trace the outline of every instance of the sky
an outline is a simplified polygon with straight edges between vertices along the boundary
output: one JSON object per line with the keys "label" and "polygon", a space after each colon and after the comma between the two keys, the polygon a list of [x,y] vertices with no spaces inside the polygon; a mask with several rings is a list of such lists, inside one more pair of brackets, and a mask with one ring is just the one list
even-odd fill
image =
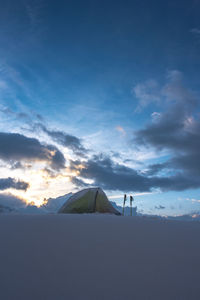
{"label": "sky", "polygon": [[0,1],[0,204],[9,206],[11,202],[33,204],[38,206],[44,204],[44,199],[53,198],[91,186],[100,186],[105,190],[110,199],[122,204],[123,194],[132,195],[139,212],[147,214],[170,215],[200,213],[200,104],[200,20],[199,16],[200,0],[164,1],[120,1],[81,1],[25,0],[13,1]]}

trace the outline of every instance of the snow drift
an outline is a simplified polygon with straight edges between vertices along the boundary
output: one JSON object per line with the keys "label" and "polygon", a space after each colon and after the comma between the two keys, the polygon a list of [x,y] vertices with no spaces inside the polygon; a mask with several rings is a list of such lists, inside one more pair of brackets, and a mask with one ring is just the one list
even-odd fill
{"label": "snow drift", "polygon": [[156,300],[199,299],[200,289],[199,281],[200,259],[200,224],[196,222],[188,222],[147,219],[135,217],[120,217],[109,215],[67,215],[63,214],[51,215],[10,215],[0,214],[0,239],[1,243],[0,252],[1,261],[0,276],[0,298],[4,300],[12,300],[16,299],[25,300],[63,300],[67,299],[74,300],[122,300],[143,299]]}

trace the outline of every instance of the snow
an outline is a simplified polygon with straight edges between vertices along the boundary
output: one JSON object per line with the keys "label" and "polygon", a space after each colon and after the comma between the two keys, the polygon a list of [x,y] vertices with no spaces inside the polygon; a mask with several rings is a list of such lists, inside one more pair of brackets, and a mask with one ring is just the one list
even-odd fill
{"label": "snow", "polygon": [[57,212],[66,201],[68,201],[68,199],[74,194],[70,193],[67,193],[69,194],[66,194],[62,196],[60,196],[56,198],[49,198],[45,204],[44,203],[42,207],[40,207],[41,210],[42,208],[45,213],[45,211],[48,212]]}
{"label": "snow", "polygon": [[117,300],[150,299],[169,300],[199,299],[200,291],[199,277],[200,267],[200,222],[188,222],[137,217],[127,217],[107,215],[64,215],[60,214],[34,215],[26,215],[0,214],[0,239],[1,243],[0,252],[1,263],[0,268],[0,300],[66,300]]}

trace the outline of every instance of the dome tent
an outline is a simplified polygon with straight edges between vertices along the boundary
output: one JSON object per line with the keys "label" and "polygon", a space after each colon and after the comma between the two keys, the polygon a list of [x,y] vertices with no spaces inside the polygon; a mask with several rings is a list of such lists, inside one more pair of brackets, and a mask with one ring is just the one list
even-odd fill
{"label": "dome tent", "polygon": [[72,195],[64,204],[57,213],[96,213],[94,212],[103,213],[108,213],[117,215],[121,215],[112,205],[109,201],[106,195],[102,189],[100,188],[89,188],[80,191]]}

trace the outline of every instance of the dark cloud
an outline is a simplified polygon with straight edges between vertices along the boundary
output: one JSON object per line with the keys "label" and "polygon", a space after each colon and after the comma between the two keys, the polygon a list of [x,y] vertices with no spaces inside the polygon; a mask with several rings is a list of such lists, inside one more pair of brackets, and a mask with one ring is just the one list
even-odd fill
{"label": "dark cloud", "polygon": [[158,164],[153,164],[148,166],[148,170],[146,172],[145,170],[145,175],[152,176],[159,173],[161,171],[166,168],[167,168],[167,164],[165,163],[156,163]]}
{"label": "dark cloud", "polygon": [[[79,172],[79,178],[72,179],[72,181],[75,185],[79,186],[79,184],[83,185],[84,181],[81,179],[90,179],[94,180],[93,186],[100,186],[105,189],[110,190],[114,190],[131,191],[135,190],[142,191],[149,191],[149,184],[145,181],[145,177],[139,174],[134,170],[125,166],[118,164],[114,163],[109,157],[105,157],[101,155],[99,156],[94,156],[86,162],[75,161],[71,161],[71,167],[70,165],[71,170],[75,170]],[[78,168],[82,163],[83,168]]]}
{"label": "dark cloud", "polygon": [[0,205],[0,213],[8,213],[12,212],[12,209],[10,207],[2,205]]}
{"label": "dark cloud", "polygon": [[44,161],[48,163],[52,168],[58,170],[65,167],[65,159],[62,153],[54,146],[41,144],[38,140],[34,138],[30,138],[20,134],[14,133],[6,133],[0,132],[0,159],[11,162],[28,161]]}
{"label": "dark cloud", "polygon": [[197,187],[199,184],[199,180],[194,181],[189,178],[182,175],[182,173],[171,176],[170,177],[148,176],[128,167],[114,162],[108,157],[101,155],[96,155],[87,161],[83,162],[78,160],[70,162],[70,169],[79,173],[78,177],[72,177],[72,181],[76,186],[81,187],[86,185],[83,179],[90,179],[94,181],[92,186],[100,186],[104,189],[109,190],[120,190],[126,192],[131,192],[135,191],[142,192],[148,192],[154,189],[160,189],[164,191],[174,190],[175,191],[180,191],[192,187]]}
{"label": "dark cloud", "polygon": [[14,162],[12,166],[11,165],[11,169],[15,170],[16,169],[23,169],[24,167],[22,163],[20,162]]}
{"label": "dark cloud", "polygon": [[138,131],[136,134],[135,143],[140,144],[154,146],[156,149],[161,150],[166,149],[174,151],[179,151],[184,154],[193,152],[200,146],[200,139],[199,141],[200,133],[200,123],[193,118],[189,115],[181,116],[181,111],[177,109],[177,113],[173,112],[168,112],[163,114],[159,121],[155,123],[148,124],[146,128]]}
{"label": "dark cloud", "polygon": [[121,158],[121,154],[115,151],[111,151],[111,156],[115,158]]}
{"label": "dark cloud", "polygon": [[19,190],[23,190],[25,191],[29,188],[29,184],[26,182],[9,177],[10,178],[0,178],[0,190],[5,190],[11,188]]}
{"label": "dark cloud", "polygon": [[23,170],[27,169],[31,169],[32,168],[32,164],[29,162],[30,163],[23,162],[23,163],[18,161],[16,162],[11,163],[10,169],[12,170],[21,169],[25,169]]}
{"label": "dark cloud", "polygon": [[36,116],[36,117],[38,120],[43,122],[44,120],[43,116],[37,113]]}
{"label": "dark cloud", "polygon": [[35,125],[35,126],[39,128],[49,136],[55,141],[63,146],[64,146],[72,150],[76,155],[84,157],[86,155],[87,151],[83,145],[82,144],[80,139],[72,135],[66,133],[62,131],[56,131],[47,129],[45,125],[40,123]]}
{"label": "dark cloud", "polygon": [[10,213],[15,212],[13,213],[32,214],[40,214],[53,213],[57,213],[57,212],[60,208],[69,198],[72,194],[73,193],[71,193],[55,198],[44,199],[44,204],[39,207],[36,206],[32,203],[28,203],[23,199],[12,194],[8,193],[0,193],[0,213]]}
{"label": "dark cloud", "polygon": [[36,214],[47,213],[47,209],[46,211],[42,206],[42,208],[38,207],[31,203],[29,204],[23,199],[9,193],[0,193],[0,213],[13,213],[32,214]]}
{"label": "dark cloud", "polygon": [[200,187],[200,135],[200,124],[198,116],[199,106],[199,101],[198,97],[184,86],[180,74],[176,72],[170,74],[170,81],[163,90],[163,93],[167,99],[168,106],[164,112],[160,113],[160,117],[154,122],[150,123],[143,129],[135,132],[134,144],[155,148],[158,152],[163,150],[169,153],[171,158],[166,162],[158,164],[150,165],[146,175],[154,175],[162,171],[169,176],[167,186],[174,190],[181,190]]}
{"label": "dark cloud", "polygon": [[[163,191],[183,191],[187,189],[194,189],[200,187],[199,178],[194,178],[189,176],[183,172],[181,172],[174,175],[163,177],[151,177],[151,182],[154,184]],[[173,171],[176,172],[176,170]]]}
{"label": "dark cloud", "polygon": [[125,159],[124,158],[123,163],[127,164],[125,163],[133,163],[139,165],[143,165],[143,162],[139,161],[140,160],[129,159]]}
{"label": "dark cloud", "polygon": [[80,188],[83,188],[92,186],[93,185],[89,184],[78,178],[73,176],[72,176],[70,177],[69,177],[71,182],[76,186]]}
{"label": "dark cloud", "polygon": [[17,118],[22,119],[29,119],[29,115],[23,112],[19,112],[21,113],[16,114]]}
{"label": "dark cloud", "polygon": [[[81,139],[77,138],[77,137],[58,130],[49,130],[44,124],[44,119],[41,115],[37,113],[32,115],[23,112],[19,112],[19,113],[15,112],[8,107],[2,107],[4,108],[0,108],[0,112],[4,113],[7,117],[8,116],[18,119],[20,121],[24,121],[28,124],[31,129],[31,131],[41,130],[48,135],[51,139],[55,141],[61,145],[66,147],[72,150],[75,154],[79,156],[84,157],[88,151],[82,144],[82,143]],[[34,122],[34,119],[38,120],[36,121],[38,122]]]}
{"label": "dark cloud", "polygon": [[155,209],[161,210],[166,208],[165,207],[161,205],[157,206],[155,206]]}
{"label": "dark cloud", "polygon": [[25,200],[19,197],[13,195],[9,193],[0,193],[0,203],[1,207],[5,207],[11,209],[9,210],[13,210],[20,209],[26,207],[26,203]]}

